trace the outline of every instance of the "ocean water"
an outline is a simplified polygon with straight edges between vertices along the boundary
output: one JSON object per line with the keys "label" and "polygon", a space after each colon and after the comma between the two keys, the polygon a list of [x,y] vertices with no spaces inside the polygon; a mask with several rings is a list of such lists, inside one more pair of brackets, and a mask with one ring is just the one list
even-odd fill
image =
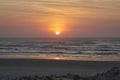
{"label": "ocean water", "polygon": [[42,59],[40,58],[51,59],[61,59],[84,60],[115,60],[120,61],[120,38],[0,38],[0,58],[33,58],[37,58]]}

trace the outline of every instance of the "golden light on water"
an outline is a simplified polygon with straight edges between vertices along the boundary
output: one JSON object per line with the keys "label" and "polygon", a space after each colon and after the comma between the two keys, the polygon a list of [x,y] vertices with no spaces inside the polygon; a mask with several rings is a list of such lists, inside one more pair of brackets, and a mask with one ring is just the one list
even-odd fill
{"label": "golden light on water", "polygon": [[64,60],[64,58],[60,57],[55,57],[51,59],[55,60]]}
{"label": "golden light on water", "polygon": [[62,58],[57,57],[53,59],[57,60],[60,60]]}

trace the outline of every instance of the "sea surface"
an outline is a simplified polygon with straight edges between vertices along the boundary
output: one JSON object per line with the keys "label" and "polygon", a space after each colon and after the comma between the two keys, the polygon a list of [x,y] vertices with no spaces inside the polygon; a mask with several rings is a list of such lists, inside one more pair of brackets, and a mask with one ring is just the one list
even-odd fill
{"label": "sea surface", "polygon": [[120,61],[120,38],[0,38],[0,58],[27,58],[48,59],[56,59],[63,60],[61,59],[72,60],[92,60],[107,61],[108,60],[113,61]]}

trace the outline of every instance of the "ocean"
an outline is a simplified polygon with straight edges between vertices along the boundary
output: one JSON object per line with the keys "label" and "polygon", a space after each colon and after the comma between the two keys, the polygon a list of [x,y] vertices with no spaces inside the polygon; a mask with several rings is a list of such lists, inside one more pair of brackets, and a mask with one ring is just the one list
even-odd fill
{"label": "ocean", "polygon": [[47,59],[65,60],[86,60],[109,61],[120,61],[120,38],[0,38],[0,58],[24,58]]}

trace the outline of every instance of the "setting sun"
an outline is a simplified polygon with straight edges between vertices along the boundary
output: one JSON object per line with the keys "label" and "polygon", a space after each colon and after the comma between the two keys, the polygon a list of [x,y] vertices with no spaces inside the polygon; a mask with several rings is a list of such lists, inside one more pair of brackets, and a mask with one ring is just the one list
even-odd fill
{"label": "setting sun", "polygon": [[58,31],[56,31],[56,35],[60,35],[60,32]]}

